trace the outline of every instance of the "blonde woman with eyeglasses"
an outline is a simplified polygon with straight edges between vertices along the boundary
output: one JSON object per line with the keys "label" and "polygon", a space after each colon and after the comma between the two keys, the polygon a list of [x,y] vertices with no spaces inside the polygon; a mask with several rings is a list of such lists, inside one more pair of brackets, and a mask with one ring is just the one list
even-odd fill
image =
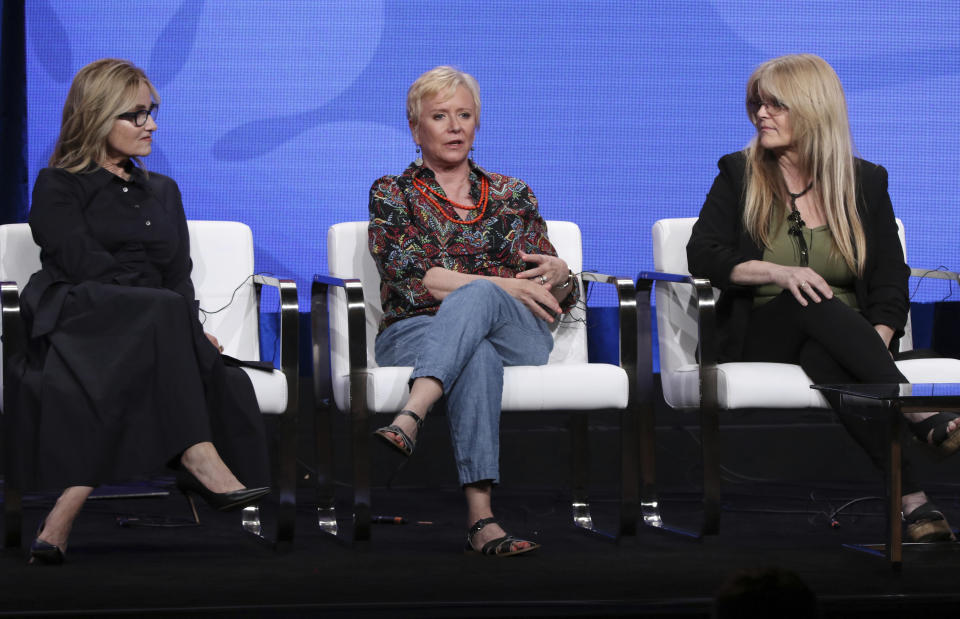
{"label": "blonde woman with eyeglasses", "polygon": [[[814,383],[908,383],[892,359],[907,318],[909,269],[905,263],[883,167],[855,157],[842,86],[835,72],[823,58],[808,53],[778,57],[761,64],[748,79],[745,110],[757,133],[743,151],[724,156],[687,247],[690,273],[708,278],[722,291],[717,305],[722,361],[755,361],[799,364]],[[955,538],[941,511],[930,502],[905,464],[902,505],[909,541],[951,541]],[[953,413],[908,413],[907,424],[917,438],[950,455],[960,449],[960,417]],[[879,468],[884,466],[883,429],[834,403],[841,422]]]}
{"label": "blonde woman with eyeglasses", "polygon": [[249,379],[239,368],[225,366],[217,339],[202,332],[192,283],[187,224],[178,187],[170,177],[145,171],[140,160],[151,153],[160,96],[143,71],[125,60],[101,59],[84,67],[76,74],[64,105],[60,134],[48,167],[38,172],[28,223],[41,252],[41,268],[23,289],[21,303],[29,336],[27,357],[16,361],[21,393],[16,410],[20,452],[13,457],[29,487],[65,489],[41,524],[31,549],[31,564],[62,564],[72,524],[95,485],[153,472],[165,465],[177,470],[177,485],[183,492],[197,494],[218,510],[240,509],[266,495],[269,476],[262,420]]}

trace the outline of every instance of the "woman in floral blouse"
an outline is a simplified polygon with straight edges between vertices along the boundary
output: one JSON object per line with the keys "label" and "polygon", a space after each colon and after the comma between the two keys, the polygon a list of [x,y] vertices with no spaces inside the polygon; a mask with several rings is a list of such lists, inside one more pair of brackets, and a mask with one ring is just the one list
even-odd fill
{"label": "woman in floral blouse", "polygon": [[504,365],[545,365],[553,345],[551,330],[580,296],[575,278],[548,240],[534,194],[522,180],[484,171],[468,158],[480,117],[479,87],[472,76],[443,65],[421,75],[408,90],[407,116],[412,135],[422,156],[398,176],[386,176],[374,182],[370,194],[369,246],[381,276],[381,298],[384,316],[376,342],[376,361],[383,366],[414,366],[409,399],[392,424],[376,431],[376,435],[408,457],[413,452],[422,421],[437,400],[445,401],[458,472],[467,502],[467,549],[489,555],[511,555],[532,551],[538,544],[508,535],[493,517],[490,488],[499,481],[499,425]]}

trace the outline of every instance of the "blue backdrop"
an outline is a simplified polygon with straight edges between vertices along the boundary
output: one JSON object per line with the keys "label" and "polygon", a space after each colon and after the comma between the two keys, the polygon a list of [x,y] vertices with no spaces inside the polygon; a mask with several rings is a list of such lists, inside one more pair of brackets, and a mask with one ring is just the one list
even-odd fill
{"label": "blue backdrop", "polygon": [[[404,113],[406,88],[420,73],[439,64],[453,64],[479,78],[483,104],[475,157],[483,167],[526,179],[536,191],[545,218],[574,220],[583,228],[587,268],[628,276],[651,266],[650,227],[658,218],[696,215],[715,174],[717,158],[744,146],[753,133],[742,106],[745,80],[759,62],[784,53],[813,51],[832,63],[845,85],[855,141],[862,157],[887,166],[895,211],[906,223],[910,264],[960,269],[960,123],[956,110],[960,95],[960,13],[955,2],[884,2],[780,2],[760,10],[755,2],[499,1],[380,1],[346,2],[28,0],[26,5],[30,184],[49,156],[58,131],[61,107],[74,72],[86,63],[105,56],[128,58],[145,69],[163,97],[150,167],[178,180],[189,218],[241,220],[254,228],[258,270],[297,277],[304,301],[311,273],[325,269],[325,231],[333,222],[366,219],[368,186],[381,174],[401,172],[415,156]],[[944,297],[946,285],[924,284],[914,301]]]}

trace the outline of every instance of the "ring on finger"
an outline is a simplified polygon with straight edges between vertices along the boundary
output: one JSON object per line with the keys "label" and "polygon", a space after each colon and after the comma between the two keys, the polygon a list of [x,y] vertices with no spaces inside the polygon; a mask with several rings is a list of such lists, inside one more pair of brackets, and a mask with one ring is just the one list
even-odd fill
{"label": "ring on finger", "polygon": [[799,286],[800,289],[805,289],[807,285],[807,281],[803,281]]}
{"label": "ring on finger", "polygon": [[543,275],[539,275],[540,283],[543,285],[547,283],[547,278]]}

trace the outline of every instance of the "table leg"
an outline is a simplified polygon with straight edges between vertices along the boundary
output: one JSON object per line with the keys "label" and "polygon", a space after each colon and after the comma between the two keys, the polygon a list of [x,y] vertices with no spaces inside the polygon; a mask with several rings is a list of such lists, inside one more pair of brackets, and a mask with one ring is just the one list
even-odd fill
{"label": "table leg", "polygon": [[901,430],[903,418],[899,403],[894,403],[889,406],[890,418],[888,426],[889,438],[889,446],[887,480],[887,491],[888,509],[887,514],[888,536],[886,547],[886,555],[894,569],[898,570],[902,564],[902,527],[900,514],[902,509],[902,457]]}

